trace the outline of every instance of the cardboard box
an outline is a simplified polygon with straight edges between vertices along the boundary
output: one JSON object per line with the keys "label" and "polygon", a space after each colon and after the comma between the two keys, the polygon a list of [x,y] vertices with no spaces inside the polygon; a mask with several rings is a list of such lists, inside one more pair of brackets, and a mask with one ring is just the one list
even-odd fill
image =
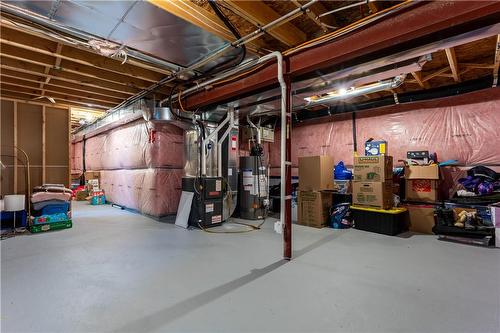
{"label": "cardboard box", "polygon": [[387,142],[385,141],[369,141],[365,142],[365,155],[368,156],[373,156],[384,155],[388,154],[387,147]]}
{"label": "cardboard box", "polygon": [[100,179],[100,171],[85,171],[84,175],[84,179],[86,183],[89,180],[96,179]]}
{"label": "cardboard box", "polygon": [[350,180],[336,180],[335,178],[334,183],[334,187],[333,191],[344,194],[352,194],[352,181]]}
{"label": "cardboard box", "polygon": [[439,199],[438,193],[438,189],[439,183],[437,180],[425,179],[415,179],[411,180],[405,180],[405,188],[406,200],[412,201],[435,202]]}
{"label": "cardboard box", "polygon": [[75,195],[75,200],[78,201],[85,201],[86,199],[89,195],[89,191],[85,190],[78,190]]}
{"label": "cardboard box", "polygon": [[333,193],[328,191],[299,191],[298,195],[297,218],[297,224],[319,228],[321,228],[328,225],[329,214],[329,210],[332,205],[332,197]]}
{"label": "cardboard box", "polygon": [[352,183],[353,195],[353,204],[356,205],[375,207],[385,209],[390,209],[393,205],[392,180],[387,180],[384,182],[361,182],[355,181]]}
{"label": "cardboard box", "polygon": [[392,156],[386,156],[383,155],[379,156],[360,156],[354,157],[354,164],[353,179],[354,181],[373,182],[380,182],[388,179],[392,181],[393,173],[393,161]]}
{"label": "cardboard box", "polygon": [[333,177],[334,162],[333,157],[324,155],[322,156],[299,157],[299,189],[302,191],[311,191],[334,190]]}
{"label": "cardboard box", "polygon": [[495,247],[500,248],[500,206],[499,204],[495,204],[491,206],[490,205],[491,213],[492,223],[495,228]]}
{"label": "cardboard box", "polygon": [[414,232],[426,234],[433,234],[432,228],[435,226],[434,211],[435,207],[432,205],[405,205],[404,207],[408,209],[409,215],[409,220],[410,224],[409,226],[409,230]]}
{"label": "cardboard box", "polygon": [[409,180],[410,179],[428,179],[437,180],[440,178],[439,175],[439,168],[437,164],[433,164],[435,165],[421,166],[411,166],[405,167],[405,179]]}

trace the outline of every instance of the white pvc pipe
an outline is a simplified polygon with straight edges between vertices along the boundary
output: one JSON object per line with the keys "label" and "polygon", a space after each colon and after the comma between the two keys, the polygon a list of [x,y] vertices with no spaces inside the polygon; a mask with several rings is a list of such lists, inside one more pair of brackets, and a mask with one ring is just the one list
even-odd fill
{"label": "white pvc pipe", "polygon": [[[222,145],[225,140],[228,136],[231,130],[233,129],[234,125],[234,115],[233,111],[229,111],[229,119],[230,117],[229,125],[226,131],[225,131],[217,145],[217,162],[218,177],[222,177]],[[230,145],[230,143],[227,144]]]}
{"label": "white pvc pipe", "polygon": [[202,172],[202,176],[206,176],[206,152],[205,148],[208,143],[214,138],[223,127],[227,124],[230,119],[230,117],[226,117],[210,135],[202,141],[202,159],[201,164]]}

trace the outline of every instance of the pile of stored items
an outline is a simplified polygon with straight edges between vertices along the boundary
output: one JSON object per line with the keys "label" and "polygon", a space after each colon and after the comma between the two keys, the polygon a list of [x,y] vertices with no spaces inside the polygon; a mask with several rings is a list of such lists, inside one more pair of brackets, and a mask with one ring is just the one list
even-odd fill
{"label": "pile of stored items", "polygon": [[69,228],[72,228],[71,211],[71,201],[72,191],[61,184],[44,184],[44,185],[33,188],[33,193],[31,196],[31,204],[30,231],[35,233],[44,231]]}
{"label": "pile of stored items", "polygon": [[[365,156],[354,156],[352,173],[341,160],[335,167],[332,156],[299,157],[298,224],[316,227],[323,227],[329,224],[332,228],[347,228],[351,226],[357,229],[391,235],[396,235],[407,230],[418,233],[435,234],[444,239],[484,245],[492,245],[496,243],[500,247],[500,187],[499,174],[488,168],[481,166],[465,169],[449,170],[457,162],[453,160],[438,163],[437,156],[426,151],[407,151],[407,159],[398,161],[404,166],[394,168],[393,158],[387,154],[387,142],[370,140],[365,143]],[[443,200],[441,193],[452,193],[451,198]],[[459,174],[463,177],[455,176],[450,182],[450,174]]]}

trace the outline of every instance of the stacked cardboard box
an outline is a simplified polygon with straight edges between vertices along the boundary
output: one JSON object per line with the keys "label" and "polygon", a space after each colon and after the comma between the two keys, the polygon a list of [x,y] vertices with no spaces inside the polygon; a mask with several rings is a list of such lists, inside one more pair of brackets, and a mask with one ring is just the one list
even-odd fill
{"label": "stacked cardboard box", "polygon": [[309,157],[303,157],[299,158],[299,187],[297,213],[297,224],[320,228],[328,225],[329,211],[332,204],[332,198],[334,186],[333,179],[333,172],[334,164],[333,157],[329,156],[313,156]]}
{"label": "stacked cardboard box", "polygon": [[438,194],[439,182],[439,168],[437,164],[425,166],[411,166],[405,167],[405,193],[407,201],[428,202],[436,202],[439,198]]}
{"label": "stacked cardboard box", "polygon": [[380,155],[378,156],[358,156],[354,158],[354,167],[352,188],[353,196],[353,204],[358,205],[386,209],[390,209],[393,204],[392,184],[393,168],[393,161],[392,156]]}

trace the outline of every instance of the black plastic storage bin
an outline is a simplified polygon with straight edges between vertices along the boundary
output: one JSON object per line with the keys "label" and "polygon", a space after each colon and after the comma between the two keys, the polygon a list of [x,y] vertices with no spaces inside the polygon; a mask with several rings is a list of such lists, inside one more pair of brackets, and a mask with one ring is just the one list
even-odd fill
{"label": "black plastic storage bin", "polygon": [[408,213],[406,208],[395,208],[388,210],[355,206],[351,206],[351,208],[354,224],[354,228],[361,230],[373,232],[393,236],[399,234],[404,231],[408,230]]}

